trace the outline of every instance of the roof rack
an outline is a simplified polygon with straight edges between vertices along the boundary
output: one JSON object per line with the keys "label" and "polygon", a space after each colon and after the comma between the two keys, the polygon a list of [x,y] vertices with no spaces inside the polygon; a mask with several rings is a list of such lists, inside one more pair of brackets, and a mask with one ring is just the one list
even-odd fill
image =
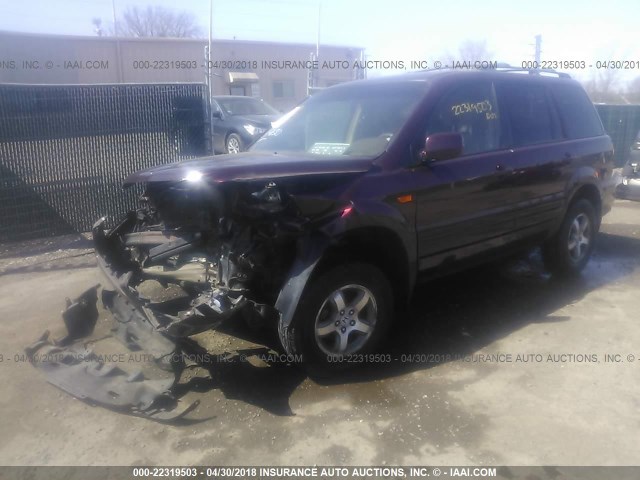
{"label": "roof rack", "polygon": [[546,75],[555,75],[561,78],[571,78],[569,74],[551,69],[529,69],[507,66],[500,66],[494,69],[495,70],[503,72],[520,72],[522,73],[527,72],[528,74],[535,75],[545,74]]}

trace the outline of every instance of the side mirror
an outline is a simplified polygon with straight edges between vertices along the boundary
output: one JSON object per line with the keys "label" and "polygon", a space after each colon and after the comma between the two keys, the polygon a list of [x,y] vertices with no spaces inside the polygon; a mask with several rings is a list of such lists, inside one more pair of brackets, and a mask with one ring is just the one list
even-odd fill
{"label": "side mirror", "polygon": [[420,158],[422,162],[440,161],[454,158],[462,154],[463,148],[463,140],[461,134],[457,133],[435,133],[426,137],[424,149],[420,153]]}
{"label": "side mirror", "polygon": [[212,113],[212,117],[215,118],[222,119],[222,112],[219,110],[214,110]]}

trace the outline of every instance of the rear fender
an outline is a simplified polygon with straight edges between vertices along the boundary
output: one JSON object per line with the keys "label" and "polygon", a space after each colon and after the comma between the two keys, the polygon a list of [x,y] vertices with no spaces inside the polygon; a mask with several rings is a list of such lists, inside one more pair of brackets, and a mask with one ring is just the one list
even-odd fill
{"label": "rear fender", "polygon": [[[613,202],[613,195],[615,187],[615,183],[614,179],[605,176],[604,172],[596,169],[590,166],[583,166],[577,170],[569,182],[566,198],[565,213],[577,197],[584,197],[588,199],[593,203],[598,215],[598,223],[601,219],[601,217],[609,211]],[[559,220],[557,227],[558,229],[565,215]]]}

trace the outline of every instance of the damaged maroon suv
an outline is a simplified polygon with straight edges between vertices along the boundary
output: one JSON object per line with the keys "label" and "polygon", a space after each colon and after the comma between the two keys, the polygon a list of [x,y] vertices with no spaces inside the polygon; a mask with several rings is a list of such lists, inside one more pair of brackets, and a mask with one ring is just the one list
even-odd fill
{"label": "damaged maroon suv", "polygon": [[[198,159],[137,172],[126,179],[125,185],[144,184],[140,208],[127,214],[116,227],[106,230],[102,219],[93,230],[99,265],[112,284],[102,298],[131,339],[158,332],[168,339],[185,337],[234,321],[264,322],[276,327],[285,352],[302,356],[305,362],[322,365],[341,357],[370,352],[384,339],[397,311],[407,304],[419,276],[445,273],[541,244],[547,268],[563,274],[581,271],[590,257],[602,217],[612,206],[613,147],[589,98],[576,81],[555,72],[496,70],[422,72],[339,85],[318,93],[283,117],[247,153]],[[159,282],[168,293],[162,301],[150,299],[139,287],[147,280]]]}

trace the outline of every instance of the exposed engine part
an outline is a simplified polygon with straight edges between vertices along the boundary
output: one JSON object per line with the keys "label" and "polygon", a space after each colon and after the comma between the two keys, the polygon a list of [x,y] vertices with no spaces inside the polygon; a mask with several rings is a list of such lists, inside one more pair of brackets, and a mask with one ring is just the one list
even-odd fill
{"label": "exposed engine part", "polygon": [[177,237],[170,241],[150,248],[148,252],[148,263],[154,263],[164,260],[181,253],[192,249],[194,245],[198,244],[201,236],[198,232],[192,236]]}
{"label": "exposed engine part", "polygon": [[216,276],[217,272],[214,266],[206,262],[206,258],[201,262],[193,262],[185,264],[177,268],[173,269],[167,266],[158,265],[140,269],[145,276],[166,280],[189,282],[199,284],[203,284],[209,280],[210,276]]}
{"label": "exposed engine part", "polygon": [[[274,304],[295,255],[296,238],[304,232],[300,226],[305,222],[280,187],[272,181],[260,187],[239,188],[226,192],[221,190],[214,194],[208,188],[182,189],[178,186],[150,185],[144,195],[142,209],[131,213],[112,230],[105,232],[103,228],[104,221],[97,222],[93,230],[99,265],[111,285],[136,308],[153,328],[171,337],[184,337],[217,327],[223,322],[239,314],[251,324],[272,321]],[[191,300],[187,306],[179,301],[156,302],[141,289],[146,279],[155,279],[169,289],[171,284],[178,284]],[[173,225],[185,210],[197,210],[199,215],[185,214],[179,229]],[[206,201],[214,197],[222,203],[205,206]],[[227,206],[227,211],[219,208],[221,204]]]}
{"label": "exposed engine part", "polygon": [[164,332],[173,337],[185,337],[197,334],[209,329],[216,328],[233,315],[240,311],[246,305],[246,299],[241,295],[235,298],[220,290],[214,290],[214,292],[203,294],[192,301],[193,308],[186,312],[182,313],[178,319],[161,328],[160,331]]}
{"label": "exposed engine part", "polygon": [[175,242],[179,238],[170,232],[156,231],[146,231],[144,232],[136,232],[123,235],[124,244],[127,246],[144,245],[160,245],[169,242]]}

